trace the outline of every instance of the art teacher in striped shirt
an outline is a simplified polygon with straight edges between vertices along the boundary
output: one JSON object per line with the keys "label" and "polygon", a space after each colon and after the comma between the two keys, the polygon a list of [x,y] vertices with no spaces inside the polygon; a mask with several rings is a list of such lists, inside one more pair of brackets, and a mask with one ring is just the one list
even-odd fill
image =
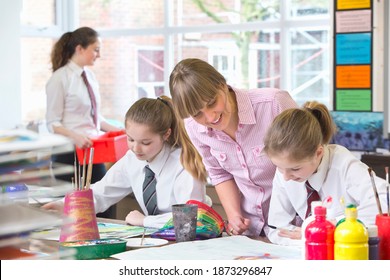
{"label": "art teacher in striped shirt", "polygon": [[234,235],[263,236],[268,232],[267,221],[275,167],[266,155],[262,152],[264,147],[263,138],[274,117],[287,108],[294,108],[298,106],[287,92],[279,89],[268,88],[245,90],[232,87],[228,85],[224,77],[213,67],[203,60],[191,58],[183,60],[176,65],[170,76],[170,89],[175,109],[180,117],[184,119],[187,132],[191,140],[201,155],[209,177],[217,192],[228,218],[227,232]]}

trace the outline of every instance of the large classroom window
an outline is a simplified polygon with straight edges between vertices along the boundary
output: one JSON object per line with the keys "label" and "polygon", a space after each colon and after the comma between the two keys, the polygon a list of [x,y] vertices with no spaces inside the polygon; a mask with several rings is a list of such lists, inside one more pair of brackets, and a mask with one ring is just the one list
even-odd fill
{"label": "large classroom window", "polygon": [[45,119],[45,85],[51,74],[50,53],[53,44],[64,32],[73,30],[81,26],[90,26],[99,32],[103,40],[101,57],[92,69],[98,77],[103,101],[102,106],[103,114],[110,119],[121,121],[128,108],[139,98],[145,96],[153,97],[163,94],[169,95],[168,80],[170,72],[177,62],[188,57],[196,57],[206,60],[221,72],[232,86],[249,88],[258,87],[276,87],[288,90],[299,105],[312,98],[331,106],[329,42],[330,38],[329,0],[168,0],[24,0],[21,17],[22,29],[22,78],[23,122]]}

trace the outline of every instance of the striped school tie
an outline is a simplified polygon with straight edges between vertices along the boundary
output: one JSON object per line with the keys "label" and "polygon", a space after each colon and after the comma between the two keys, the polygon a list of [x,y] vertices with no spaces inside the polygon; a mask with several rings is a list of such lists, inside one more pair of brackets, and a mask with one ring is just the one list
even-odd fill
{"label": "striped school tie", "polygon": [[91,115],[93,119],[95,126],[97,126],[97,108],[96,99],[92,88],[86,76],[86,72],[84,70],[81,75],[83,79],[83,80],[86,85],[89,95],[91,102],[92,111],[91,109]]}
{"label": "striped school tie", "polygon": [[150,169],[148,165],[146,165],[145,168],[145,178],[143,184],[143,193],[144,203],[149,215],[155,215],[157,211],[157,207],[156,186],[156,181],[154,172]]}
{"label": "striped school tie", "polygon": [[319,195],[317,191],[314,189],[312,187],[308,181],[306,181],[305,184],[307,192],[307,208],[305,218],[306,218],[312,214],[311,203],[314,201],[319,201],[321,200]]}

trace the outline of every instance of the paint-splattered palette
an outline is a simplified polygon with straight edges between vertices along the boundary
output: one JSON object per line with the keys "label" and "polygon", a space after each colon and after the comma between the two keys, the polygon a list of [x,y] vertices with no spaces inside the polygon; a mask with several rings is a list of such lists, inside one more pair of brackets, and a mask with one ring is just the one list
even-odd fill
{"label": "paint-splattered palette", "polygon": [[112,238],[108,239],[104,239],[86,240],[80,241],[64,242],[60,243],[60,249],[69,249],[71,248],[76,250],[75,258],[80,260],[83,259],[98,259],[107,258],[114,254],[120,253],[126,250],[126,244],[127,240],[116,238]]}

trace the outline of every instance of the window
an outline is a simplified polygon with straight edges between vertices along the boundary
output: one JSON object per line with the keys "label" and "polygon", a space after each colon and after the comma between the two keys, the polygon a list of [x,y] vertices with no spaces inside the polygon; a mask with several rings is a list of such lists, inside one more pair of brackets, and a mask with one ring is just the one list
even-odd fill
{"label": "window", "polygon": [[147,97],[154,98],[163,94],[164,94],[164,49],[157,50],[151,49],[139,49],[138,52],[138,61],[137,65],[138,73],[138,98]]}
{"label": "window", "polygon": [[23,120],[27,122],[36,119],[43,119],[45,115],[45,85],[51,74],[50,67],[50,53],[52,45],[65,31],[72,30],[80,26],[91,26],[99,32],[103,40],[102,55],[93,69],[99,80],[102,99],[102,111],[106,118],[122,121],[128,108],[139,98],[145,96],[153,97],[163,94],[169,95],[168,81],[170,72],[177,62],[188,57],[196,57],[206,60],[217,68],[226,78],[231,85],[237,87],[278,87],[289,91],[298,104],[313,98],[331,106],[329,74],[330,68],[329,44],[330,24],[328,0],[265,0],[261,1],[239,0],[152,0],[145,1],[127,0],[40,0],[40,4],[24,2],[22,17],[22,41],[26,42],[22,50]]}

